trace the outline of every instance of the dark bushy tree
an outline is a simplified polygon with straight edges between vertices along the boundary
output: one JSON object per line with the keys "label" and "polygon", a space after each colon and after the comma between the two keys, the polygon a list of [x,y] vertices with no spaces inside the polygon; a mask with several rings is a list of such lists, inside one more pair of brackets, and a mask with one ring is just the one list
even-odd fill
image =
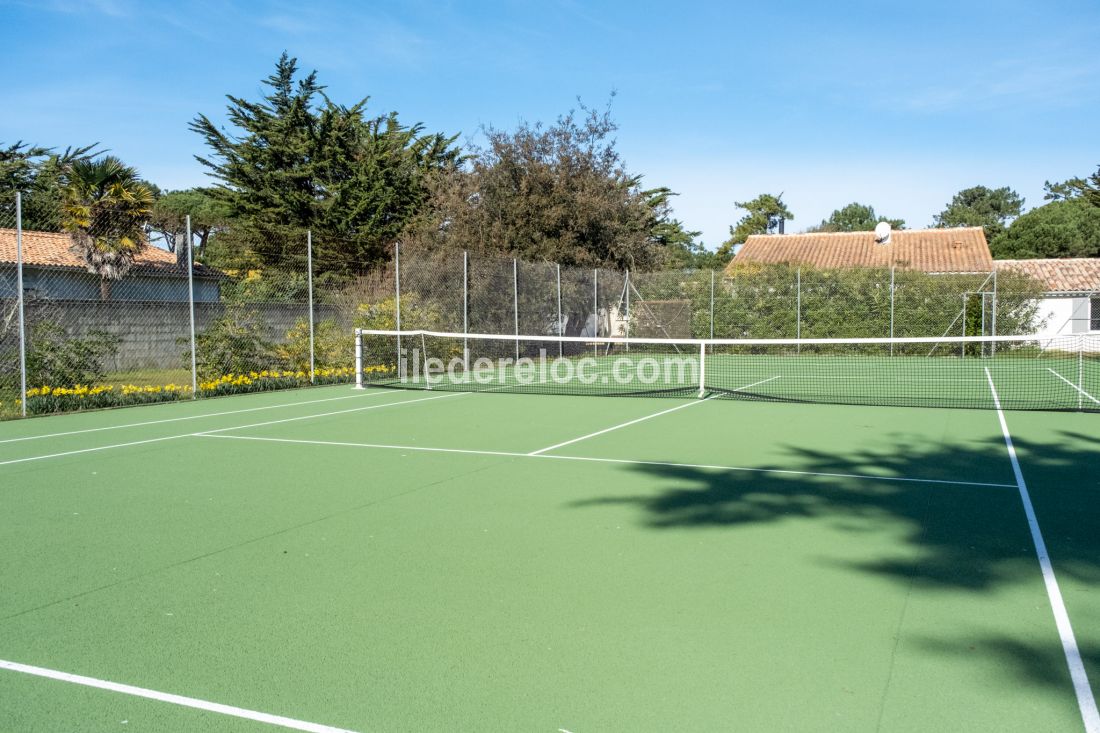
{"label": "dark bushy tree", "polygon": [[833,211],[829,218],[822,221],[820,225],[809,230],[815,232],[848,232],[871,231],[879,223],[884,221],[888,223],[895,229],[903,229],[905,225],[904,220],[885,217],[876,214],[872,206],[854,202],[842,208]]}
{"label": "dark bushy tree", "polygon": [[1009,228],[992,240],[990,248],[995,258],[1055,258],[1100,256],[1100,207],[1092,206],[1084,196],[1062,200],[1057,200],[1032,210],[1018,218]]}
{"label": "dark bushy tree", "polygon": [[263,81],[270,91],[258,102],[229,95],[228,117],[235,130],[229,134],[201,113],[190,125],[211,150],[207,157],[197,156],[219,185],[213,191],[224,202],[235,225],[225,239],[234,243],[233,255],[246,264],[278,265],[304,251],[304,230],[313,230],[317,270],[363,271],[383,259],[408,219],[418,211],[426,195],[424,179],[431,172],[455,167],[460,157],[452,137],[426,132],[421,124],[405,126],[394,112],[371,118],[366,115],[366,97],[350,107],[336,104],[327,97],[314,72],[299,79],[296,60],[283,53],[272,76]]}
{"label": "dark bushy tree", "polygon": [[1021,214],[1025,200],[1017,193],[1008,187],[993,189],[983,186],[976,186],[959,191],[941,212],[934,216],[934,226],[940,228],[971,226],[980,226],[984,228],[986,237],[989,241],[1005,230],[1009,223]]}
{"label": "dark bushy tree", "polygon": [[490,128],[484,130],[486,145],[473,148],[468,167],[435,177],[428,208],[405,233],[408,240],[433,247],[513,253],[528,259],[556,261],[564,265],[603,265],[616,268],[649,269],[663,264],[666,249],[681,247],[694,236],[671,218],[669,189],[642,189],[641,176],[629,173],[610,136],[617,129],[608,110],[600,112],[581,106],[581,115],[571,111],[549,126],[523,123],[513,132]]}

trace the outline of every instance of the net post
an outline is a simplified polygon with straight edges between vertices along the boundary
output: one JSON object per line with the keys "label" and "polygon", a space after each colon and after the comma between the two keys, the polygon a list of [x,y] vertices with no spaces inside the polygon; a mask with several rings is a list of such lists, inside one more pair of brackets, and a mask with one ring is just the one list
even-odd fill
{"label": "net post", "polygon": [[191,371],[192,385],[192,399],[197,399],[197,358],[195,320],[195,303],[193,283],[193,276],[194,262],[192,241],[191,218],[188,214],[185,219],[185,240],[188,252],[188,288],[189,310],[190,344]]}
{"label": "net post", "polygon": [[520,357],[519,326],[518,288],[518,261],[515,257],[513,260],[513,285],[514,307],[514,335],[516,336],[515,343],[515,353],[517,362]]}
{"label": "net post", "polygon": [[559,358],[563,357],[563,342],[561,338],[564,334],[564,325],[562,319],[562,304],[561,281],[561,268],[560,264],[556,264],[557,280],[557,326],[559,350]]}
{"label": "net post", "polygon": [[401,364],[402,351],[401,324],[401,301],[400,278],[400,242],[395,242],[394,250],[395,272],[395,319],[396,329],[398,333],[396,345],[397,347],[397,364]]}
{"label": "net post", "polygon": [[362,348],[362,334],[359,328],[355,328],[355,349],[354,353],[355,369],[355,389],[363,389]]}
{"label": "net post", "polygon": [[709,336],[712,340],[714,337],[715,307],[715,272],[712,268],[710,272],[710,292],[709,315]]}
{"label": "net post", "polygon": [[315,335],[314,312],[313,289],[312,254],[312,235],[311,230],[307,230],[307,277],[309,340],[310,384],[315,384]]}
{"label": "net post", "polygon": [[468,279],[468,252],[464,250],[463,255],[463,332],[464,336],[463,343],[463,370],[469,372],[468,324],[468,304],[469,300]]}
{"label": "net post", "polygon": [[699,361],[699,383],[698,398],[700,399],[704,398],[706,393],[705,383],[705,370],[706,348],[705,342],[701,342],[700,344]]}
{"label": "net post", "polygon": [[[968,297],[965,291],[962,296],[962,335],[964,339],[967,334],[967,318],[966,320],[967,302]],[[964,340],[960,345],[960,354],[961,358],[965,358],[966,345]]]}
{"label": "net post", "polygon": [[26,345],[25,310],[23,279],[22,232],[22,203],[21,192],[17,191],[15,195],[16,211],[16,246],[18,318],[19,338],[20,382],[20,401],[22,417],[26,417],[27,411],[26,404],[27,396]]}

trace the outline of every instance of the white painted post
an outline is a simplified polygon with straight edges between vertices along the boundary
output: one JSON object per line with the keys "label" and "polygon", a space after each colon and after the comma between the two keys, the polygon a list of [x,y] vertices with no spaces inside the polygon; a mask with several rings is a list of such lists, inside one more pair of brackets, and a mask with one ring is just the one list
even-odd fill
{"label": "white painted post", "polygon": [[192,390],[192,399],[197,399],[197,359],[195,317],[195,303],[193,283],[193,274],[194,264],[191,217],[186,215],[186,225],[185,240],[188,251],[188,280],[189,302],[190,334],[191,362]]}
{"label": "white painted post", "polygon": [[359,329],[355,329],[355,389],[363,389],[362,347],[362,335]]}
{"label": "white painted post", "polygon": [[[799,265],[796,271],[796,339],[800,341],[801,337],[801,269]],[[800,353],[801,345],[799,342],[796,346],[796,353]]]}
{"label": "white painted post", "polygon": [[[632,286],[630,280],[630,270],[627,268],[625,275],[625,285],[624,289],[625,293],[625,335],[628,339],[630,335],[630,290]],[[629,344],[625,347],[629,350]]]}
{"label": "white painted post", "polygon": [[313,288],[312,265],[312,237],[311,230],[307,230],[307,272],[308,304],[309,312],[308,316],[309,330],[309,341],[310,383],[313,384],[315,380],[315,345],[314,340],[315,336]]}
{"label": "white painted post", "polygon": [[[997,336],[997,295],[998,291],[997,274],[996,268],[992,271],[993,287],[992,299],[991,322],[991,335]],[[996,356],[996,342],[995,340],[990,343],[991,347],[991,356]]]}
{"label": "white painted post", "polygon": [[1078,339],[1078,383],[1077,387],[1078,397],[1078,409],[1080,412],[1083,408],[1084,385],[1083,376],[1083,359],[1085,336],[1079,334]]}
{"label": "white painted post", "polygon": [[[892,264],[890,274],[890,297],[889,330],[889,337],[893,340],[895,333],[895,329],[894,325],[895,319],[895,266]],[[894,344],[891,340],[890,349],[891,356],[894,354]]]}
{"label": "white painted post", "polygon": [[26,405],[27,397],[26,346],[25,310],[23,279],[22,232],[22,208],[21,193],[16,191],[16,232],[17,290],[19,341],[20,377],[20,395],[21,415],[26,418],[27,410]]}

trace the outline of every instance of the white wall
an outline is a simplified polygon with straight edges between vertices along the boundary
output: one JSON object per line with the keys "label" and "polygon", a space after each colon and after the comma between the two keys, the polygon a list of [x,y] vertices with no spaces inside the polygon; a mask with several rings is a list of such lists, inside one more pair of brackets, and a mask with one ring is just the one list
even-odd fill
{"label": "white wall", "polygon": [[1098,334],[1098,338],[1089,340],[1086,346],[1086,350],[1100,350],[1100,331],[1090,331],[1090,297],[1049,296],[1041,300],[1038,319],[1045,324],[1035,332],[1038,337],[1052,337],[1088,333]]}

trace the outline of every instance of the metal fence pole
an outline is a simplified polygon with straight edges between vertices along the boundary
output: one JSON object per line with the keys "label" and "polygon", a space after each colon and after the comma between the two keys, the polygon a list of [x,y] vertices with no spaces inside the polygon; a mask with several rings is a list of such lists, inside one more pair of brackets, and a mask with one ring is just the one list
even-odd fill
{"label": "metal fence pole", "polygon": [[[965,339],[967,333],[967,319],[966,317],[968,294],[963,292],[962,299],[962,334]],[[961,357],[965,358],[966,352],[966,345],[964,341],[961,345]]]}
{"label": "metal fence pole", "polygon": [[514,332],[516,337],[515,344],[515,351],[517,362],[520,357],[519,326],[518,284],[518,261],[515,257],[513,260],[513,284],[514,306]]}
{"label": "metal fence pole", "polygon": [[307,230],[307,282],[309,315],[308,313],[309,333],[309,337],[310,383],[313,384],[315,379],[315,335],[314,312],[313,278],[312,271],[312,237],[311,230]]}
{"label": "metal fence pole", "polygon": [[715,306],[715,271],[711,269],[710,278],[710,308],[709,319],[710,325],[709,329],[710,339],[714,338]]}
{"label": "metal fence pole", "polygon": [[[801,269],[799,266],[796,271],[796,339],[801,340]],[[796,345],[796,353],[800,353],[800,343]]]}
{"label": "metal fence pole", "polygon": [[561,269],[560,264],[556,264],[557,278],[557,329],[559,338],[558,342],[559,346],[559,358],[563,357],[563,342],[560,337],[564,336],[564,324],[562,318],[562,303],[561,280]]}
{"label": "metal fence pole", "polygon": [[20,376],[20,400],[22,417],[26,417],[27,412],[26,403],[27,397],[26,348],[25,308],[23,286],[22,228],[22,208],[21,193],[16,191],[16,230],[17,292],[19,339]]}
{"label": "metal fence pole", "polygon": [[192,240],[191,217],[187,215],[185,221],[185,243],[188,253],[188,281],[191,359],[192,399],[197,399],[197,359],[195,317],[195,302],[193,282],[194,258]]}
{"label": "metal fence pole", "polygon": [[[890,302],[889,325],[889,336],[892,340],[895,335],[895,268],[892,264],[890,274]],[[891,356],[894,354],[894,344],[891,340],[890,349]]]}
{"label": "metal fence pole", "polygon": [[397,362],[399,366],[399,373],[402,362],[402,338],[400,333],[401,329],[401,302],[400,279],[400,243],[396,242],[394,250],[395,272],[395,330],[398,331],[397,340]]}
{"label": "metal fence pole", "polygon": [[[625,293],[625,335],[628,339],[630,335],[630,291],[631,287],[630,276],[630,271],[628,268],[625,273],[625,285],[624,289]],[[627,349],[629,349],[629,345],[627,345]]]}
{"label": "metal fence pole", "polygon": [[[594,276],[594,291],[594,302],[593,337],[599,337],[599,323],[598,287],[598,268],[594,268],[593,272]],[[598,344],[593,341],[594,356],[598,357]]]}
{"label": "metal fence pole", "polygon": [[464,250],[463,255],[463,331],[464,337],[463,360],[463,367],[465,371],[469,371],[469,359],[468,338],[465,337],[468,332],[468,304],[469,300],[468,283],[468,252]]}
{"label": "metal fence pole", "polygon": [[[993,286],[991,316],[991,335],[997,336],[997,296],[998,292],[997,271],[995,268],[992,273]],[[990,342],[991,352],[991,356],[996,356],[996,340]]]}

